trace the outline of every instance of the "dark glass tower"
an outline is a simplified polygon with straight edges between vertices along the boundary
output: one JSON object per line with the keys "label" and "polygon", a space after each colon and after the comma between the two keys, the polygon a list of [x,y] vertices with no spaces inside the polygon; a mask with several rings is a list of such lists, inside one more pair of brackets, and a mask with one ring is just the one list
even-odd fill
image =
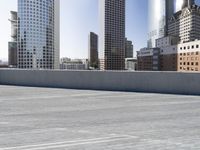
{"label": "dark glass tower", "polygon": [[103,70],[124,70],[125,68],[125,13],[125,8],[126,0],[99,0],[99,8],[100,30],[99,37],[100,65],[100,69]]}

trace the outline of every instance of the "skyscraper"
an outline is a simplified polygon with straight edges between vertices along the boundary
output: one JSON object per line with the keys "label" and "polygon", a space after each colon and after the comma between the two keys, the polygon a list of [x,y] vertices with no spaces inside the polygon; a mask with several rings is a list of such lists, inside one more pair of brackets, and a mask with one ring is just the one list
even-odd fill
{"label": "skyscraper", "polygon": [[98,68],[98,35],[92,32],[90,32],[89,37],[89,63],[90,67],[97,68]]}
{"label": "skyscraper", "polygon": [[11,22],[11,40],[12,41],[8,42],[8,63],[9,67],[17,67],[17,12],[13,11],[11,11],[11,19],[8,20]]}
{"label": "skyscraper", "polygon": [[195,4],[195,0],[183,0],[183,2],[182,9],[186,7],[190,7]]}
{"label": "skyscraper", "polygon": [[148,47],[150,48],[155,47],[155,40],[159,38],[163,37],[167,35],[168,26],[168,22],[169,18],[173,15],[174,11],[175,0],[148,0],[148,20],[148,31],[149,29],[148,38]]}
{"label": "skyscraper", "polygon": [[134,50],[132,41],[126,39],[128,38],[125,38],[125,39],[125,58],[133,58],[134,54],[133,53]]}
{"label": "skyscraper", "polygon": [[59,24],[60,20],[59,9],[59,0],[18,0],[18,36],[17,40],[18,44],[18,68],[35,69],[55,69],[59,68],[59,37],[60,31]]}
{"label": "skyscraper", "polygon": [[198,5],[194,5],[195,3],[186,0],[188,3],[184,5],[183,9],[175,13],[171,18],[169,22],[169,28],[168,32],[170,35],[178,37],[181,43],[192,42],[190,41],[200,40],[200,25],[199,27],[200,17],[199,7]]}
{"label": "skyscraper", "polygon": [[103,70],[124,70],[125,68],[125,0],[99,0],[100,30],[99,37],[99,41],[100,61],[100,69]]}

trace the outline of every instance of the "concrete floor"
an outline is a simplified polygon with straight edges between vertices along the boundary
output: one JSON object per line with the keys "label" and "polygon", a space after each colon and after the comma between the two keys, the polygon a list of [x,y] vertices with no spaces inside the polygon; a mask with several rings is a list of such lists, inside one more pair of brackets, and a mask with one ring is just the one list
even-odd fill
{"label": "concrete floor", "polygon": [[196,96],[167,95],[161,94],[127,93],[123,92],[88,91],[63,89],[33,88],[28,87],[0,86],[0,150],[200,150],[200,97]]}

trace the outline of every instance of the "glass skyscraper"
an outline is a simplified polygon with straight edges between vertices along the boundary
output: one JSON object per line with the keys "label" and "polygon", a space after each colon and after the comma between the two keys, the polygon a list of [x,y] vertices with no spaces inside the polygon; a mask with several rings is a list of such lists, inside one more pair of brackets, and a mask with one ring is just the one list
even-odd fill
{"label": "glass skyscraper", "polygon": [[13,11],[11,11],[11,18],[9,20],[11,23],[11,40],[12,41],[8,42],[8,63],[9,67],[15,67],[16,69],[17,63],[17,12]]}
{"label": "glass skyscraper", "polygon": [[172,16],[174,12],[175,0],[148,0],[148,33],[148,47],[150,48],[155,47],[155,40],[159,38],[163,37],[167,35],[168,23],[168,19]]}
{"label": "glass skyscraper", "polygon": [[99,0],[99,7],[100,29],[99,38],[100,64],[100,69],[103,70],[124,70],[125,68],[125,4],[126,0]]}
{"label": "glass skyscraper", "polygon": [[189,7],[195,4],[195,0],[183,0],[183,3],[182,8]]}
{"label": "glass skyscraper", "polygon": [[60,30],[59,26],[60,18],[59,11],[59,0],[18,0],[18,36],[17,40],[18,50],[18,68],[33,69],[55,69],[59,68],[59,48],[60,50],[59,39]]}

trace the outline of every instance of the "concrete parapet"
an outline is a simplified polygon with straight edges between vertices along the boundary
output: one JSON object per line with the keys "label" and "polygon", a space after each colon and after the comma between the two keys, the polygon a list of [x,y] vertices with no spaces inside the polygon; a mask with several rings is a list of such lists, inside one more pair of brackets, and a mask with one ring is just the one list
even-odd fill
{"label": "concrete parapet", "polygon": [[169,72],[127,72],[109,71],[103,72],[105,71],[67,71],[53,70],[55,71],[49,70],[28,70],[6,69],[0,69],[0,84],[5,85],[33,86],[40,87],[65,88],[75,89],[98,90],[124,91],[135,92],[147,92],[162,93],[179,94],[183,94],[200,95],[200,73],[191,73]]}

